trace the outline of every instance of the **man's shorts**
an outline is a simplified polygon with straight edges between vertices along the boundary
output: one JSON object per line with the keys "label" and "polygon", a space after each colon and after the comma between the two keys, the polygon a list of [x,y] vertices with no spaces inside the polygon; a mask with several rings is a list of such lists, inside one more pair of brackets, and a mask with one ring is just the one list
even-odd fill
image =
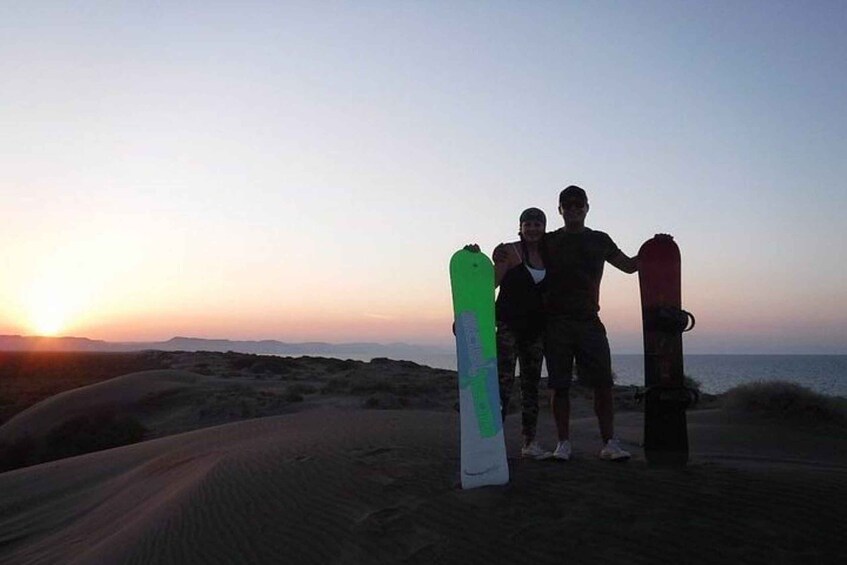
{"label": "man's shorts", "polygon": [[567,390],[573,379],[574,360],[576,363],[580,381],[595,387],[611,386],[613,382],[611,366],[610,350],[605,328],[599,318],[584,320],[576,320],[559,317],[549,317],[546,332],[545,352],[548,372],[548,389]]}

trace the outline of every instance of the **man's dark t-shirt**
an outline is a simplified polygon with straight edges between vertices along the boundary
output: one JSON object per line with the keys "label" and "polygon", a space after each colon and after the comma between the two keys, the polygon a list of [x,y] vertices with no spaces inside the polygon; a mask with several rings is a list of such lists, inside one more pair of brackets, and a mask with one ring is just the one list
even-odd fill
{"label": "man's dark t-shirt", "polygon": [[544,260],[547,271],[545,283],[545,309],[548,315],[565,317],[577,320],[594,319],[599,311],[599,292],[605,261],[619,252],[619,248],[606,233],[585,228],[581,233],[567,233],[563,227],[545,235],[544,242],[545,255]]}

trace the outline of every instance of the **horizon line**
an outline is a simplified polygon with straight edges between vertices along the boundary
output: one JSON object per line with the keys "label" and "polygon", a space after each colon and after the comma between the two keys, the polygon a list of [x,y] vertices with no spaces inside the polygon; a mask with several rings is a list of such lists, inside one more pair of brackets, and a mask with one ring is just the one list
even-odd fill
{"label": "horizon line", "polygon": [[[166,339],[152,340],[113,341],[82,336],[54,336],[11,334],[0,334],[0,339],[11,338],[38,340],[76,340],[115,345],[137,345],[165,343],[176,340],[214,341],[223,342],[259,344],[265,342],[273,342],[285,345],[298,346],[314,344],[319,345],[342,346],[366,346],[370,345],[383,347],[402,346],[412,348],[436,350],[440,353],[448,354],[453,346],[446,343],[442,344],[427,344],[396,341],[392,342],[360,341],[356,342],[308,341],[284,341],[274,338],[243,339],[198,337],[177,335]],[[683,355],[718,355],[741,356],[846,356],[847,352],[795,352],[779,353],[755,351],[741,352],[718,352],[686,351]],[[612,355],[644,355],[642,351],[635,351],[627,349],[622,351],[612,352]],[[26,351],[28,350],[7,349],[2,351]],[[87,352],[97,352],[97,350],[90,350]]]}

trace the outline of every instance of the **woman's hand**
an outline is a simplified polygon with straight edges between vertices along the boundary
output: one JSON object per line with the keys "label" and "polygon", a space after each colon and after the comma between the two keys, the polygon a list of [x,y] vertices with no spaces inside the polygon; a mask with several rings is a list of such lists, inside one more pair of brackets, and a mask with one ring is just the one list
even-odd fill
{"label": "woman's hand", "polygon": [[521,264],[521,259],[510,245],[500,244],[493,250],[492,259],[495,265],[504,267],[507,270]]}
{"label": "woman's hand", "polygon": [[494,263],[495,275],[495,287],[499,286],[507,271],[516,266],[521,264],[521,259],[514,250],[511,245],[499,244],[494,250],[492,254],[492,259]]}

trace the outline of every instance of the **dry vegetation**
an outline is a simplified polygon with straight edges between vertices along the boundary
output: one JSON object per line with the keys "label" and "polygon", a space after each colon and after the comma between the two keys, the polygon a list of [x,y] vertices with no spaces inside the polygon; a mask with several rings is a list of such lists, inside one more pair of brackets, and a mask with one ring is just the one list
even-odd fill
{"label": "dry vegetation", "polygon": [[[13,445],[0,445],[0,470],[9,469],[131,443],[146,439],[239,420],[287,413],[306,405],[330,403],[374,409],[419,408],[442,410],[456,410],[456,372],[376,357],[370,362],[313,357],[283,357],[225,352],[56,353],[5,353],[0,353],[0,425],[15,414],[52,395],[133,372],[154,369],[186,370],[211,377],[202,390],[156,396],[134,416],[104,410],[59,423],[46,438],[24,438]],[[760,415],[784,422],[847,429],[847,400],[822,396],[791,382],[766,382],[740,386],[719,397],[702,394],[698,408],[722,406],[729,412]],[[637,387],[615,387],[615,402],[618,411],[643,410],[643,405],[635,400]],[[574,398],[591,400],[593,391],[577,382],[570,392]],[[509,412],[520,412],[519,385],[515,383]],[[544,382],[540,391],[541,410],[547,410]],[[699,389],[698,383],[687,377],[687,385]]]}
{"label": "dry vegetation", "polygon": [[17,413],[53,395],[130,373],[152,369],[167,369],[188,371],[209,377],[194,389],[157,394],[147,399],[132,413],[117,413],[107,410],[60,422],[46,437],[22,437],[12,443],[0,445],[0,470],[6,470],[209,426],[247,419],[288,413],[306,404],[336,403],[373,409],[406,408],[454,409],[456,372],[425,367],[412,362],[378,358],[369,362],[313,357],[283,357],[236,353],[200,352],[84,353],[40,353],[5,353],[0,356],[0,405],[3,416],[0,425]]}
{"label": "dry vegetation", "polygon": [[822,395],[795,383],[783,381],[752,382],[734,388],[723,394],[723,407],[732,412],[758,415],[783,422],[804,425],[822,425],[840,428],[847,428],[847,399]]}

